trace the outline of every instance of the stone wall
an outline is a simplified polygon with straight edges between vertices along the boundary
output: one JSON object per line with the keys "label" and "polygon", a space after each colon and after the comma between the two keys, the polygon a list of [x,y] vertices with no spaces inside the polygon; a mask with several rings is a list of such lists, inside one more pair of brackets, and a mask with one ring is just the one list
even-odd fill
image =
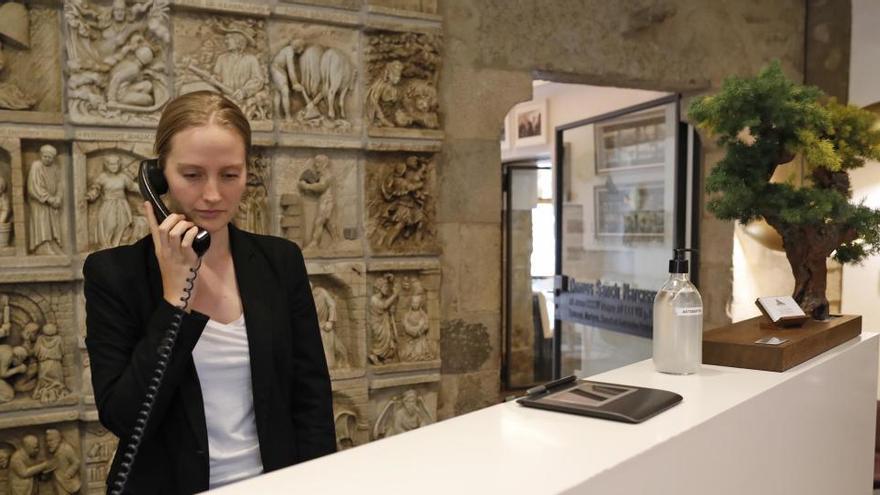
{"label": "stone wall", "polygon": [[[551,2],[536,0],[445,0],[438,5],[444,20],[444,68],[440,83],[440,98],[445,134],[438,172],[438,227],[443,277],[441,315],[457,325],[442,325],[441,348],[453,329],[469,324],[488,333],[492,351],[488,361],[470,360],[468,368],[445,369],[441,377],[441,416],[459,414],[485,404],[473,393],[475,382],[492,391],[486,380],[498,382],[498,347],[502,341],[497,316],[500,306],[500,250],[486,248],[499,244],[501,191],[499,136],[502,120],[514,103],[531,99],[531,79],[665,91],[682,92],[686,106],[690,97],[717,89],[725,76],[754,74],[772,59],[780,59],[787,73],[798,81],[803,73],[805,7],[800,0],[709,2],[698,0],[637,0],[617,3],[600,0],[572,0]],[[721,222],[704,212],[700,240],[703,253],[700,270],[707,328],[729,322],[726,309],[731,297],[732,222]],[[707,172],[722,156],[709,139],[704,139],[703,168]],[[479,354],[485,346],[483,341],[474,337],[459,352]]]}
{"label": "stone wall", "polygon": [[[98,423],[86,350],[81,266],[89,252],[134,241],[148,232],[133,179],[140,160],[151,157],[155,128],[163,105],[175,95],[202,89],[222,92],[238,103],[251,121],[255,146],[247,177],[247,191],[235,221],[243,229],[287,237],[303,247],[331,373],[339,449],[343,449],[438,421],[443,362],[440,345],[442,285],[438,217],[441,213],[439,173],[443,133],[437,92],[443,64],[442,22],[435,0],[234,1],[220,0],[127,1],[97,0],[0,2],[0,39],[5,63],[0,66],[0,337],[0,438],[0,494],[7,493],[10,465],[37,465],[53,459],[80,467],[66,489],[71,492],[100,493],[118,440]],[[32,475],[39,494],[52,492],[52,475]],[[494,399],[496,389],[476,391]],[[461,335],[479,335],[465,325]]]}

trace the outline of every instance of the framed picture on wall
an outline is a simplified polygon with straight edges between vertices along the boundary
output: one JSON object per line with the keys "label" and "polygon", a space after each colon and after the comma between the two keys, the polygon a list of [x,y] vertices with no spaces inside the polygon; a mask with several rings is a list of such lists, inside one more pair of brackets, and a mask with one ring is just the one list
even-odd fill
{"label": "framed picture on wall", "polygon": [[622,237],[648,240],[663,239],[665,230],[664,185],[662,181],[636,184],[614,185],[605,184],[594,187],[595,232],[597,237]]}
{"label": "framed picture on wall", "polygon": [[546,144],[548,135],[547,106],[546,100],[526,103],[517,106],[514,110],[513,123],[515,131],[515,147],[519,148],[522,147]]}
{"label": "framed picture on wall", "polygon": [[664,109],[661,108],[620,117],[597,123],[595,132],[596,174],[625,170],[665,166],[666,156],[666,120]]}

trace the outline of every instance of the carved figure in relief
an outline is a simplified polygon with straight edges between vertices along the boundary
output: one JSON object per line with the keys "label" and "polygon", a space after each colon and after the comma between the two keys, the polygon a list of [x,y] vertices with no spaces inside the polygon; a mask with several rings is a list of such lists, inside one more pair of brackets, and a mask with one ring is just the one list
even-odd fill
{"label": "carved figure in relief", "polygon": [[12,327],[9,302],[9,296],[4,294],[5,295],[0,296],[0,305],[2,305],[2,322],[0,322],[0,339],[7,338],[10,334]]}
{"label": "carved figure in relief", "polygon": [[435,129],[439,127],[438,110],[439,103],[436,89],[433,84],[425,80],[415,79],[407,83],[403,92],[402,108],[397,110],[394,115],[395,123],[400,127],[421,127]]}
{"label": "carved figure in relief", "polygon": [[429,319],[425,307],[426,292],[417,278],[404,280],[404,289],[408,288],[411,292],[410,305],[402,320],[403,331],[400,347],[400,359],[407,361],[420,361],[433,359],[435,354],[432,344],[428,337],[429,325]]}
{"label": "carved figure in relief", "polygon": [[210,18],[201,31],[204,36],[210,36],[208,29],[223,35],[223,47],[210,38],[203,40],[201,53],[196,57],[187,56],[182,59],[182,68],[190,73],[182,82],[186,92],[202,89],[210,89],[221,92],[238,104],[250,120],[265,120],[270,118],[271,102],[269,83],[264,69],[256,54],[260,51],[255,37],[262,28],[262,21]]}
{"label": "carved figure in relief", "polygon": [[37,475],[51,470],[51,465],[49,461],[38,461],[39,449],[39,439],[34,435],[27,434],[22,438],[21,445],[11,456],[9,462],[9,490],[11,495],[35,495],[37,486],[34,479]]}
{"label": "carved figure in relief", "polygon": [[21,347],[26,351],[26,358],[23,360],[26,365],[26,370],[21,374],[17,375],[13,381],[13,387],[16,392],[32,392],[36,386],[39,369],[39,363],[34,353],[34,347],[39,333],[40,325],[34,322],[29,322],[24,327],[21,334]]}
{"label": "carved figure in relief", "polygon": [[132,225],[133,221],[133,214],[126,196],[126,192],[138,193],[138,187],[132,178],[123,171],[120,155],[108,155],[104,160],[103,165],[104,169],[93,181],[86,194],[87,202],[94,202],[100,197],[102,201],[97,213],[96,237],[100,248],[108,248],[118,246],[125,240],[125,235]]}
{"label": "carved figure in relief", "polygon": [[263,89],[266,82],[259,62],[256,56],[245,51],[248,45],[254,44],[254,40],[242,32],[230,32],[225,35],[224,39],[227,51],[218,56],[215,62],[213,72],[228,89],[231,93],[232,98],[239,101],[252,97]]}
{"label": "carved figure in relief", "polygon": [[306,99],[309,98],[300,82],[296,72],[296,56],[302,53],[305,48],[305,41],[298,39],[291,39],[289,43],[280,49],[273,59],[270,65],[270,72],[274,88],[274,95],[273,99],[275,114],[279,116],[283,115],[286,120],[291,120],[290,90],[301,92]]}
{"label": "carved figure in relief", "polygon": [[336,240],[336,226],[333,218],[335,207],[335,178],[329,168],[330,160],[326,155],[321,154],[316,156],[313,160],[309,160],[307,167],[298,180],[298,186],[303,193],[318,196],[318,208],[313,221],[311,231],[306,243],[305,249],[319,247],[325,232],[332,242]]}
{"label": "carved figure in relief", "polygon": [[314,286],[310,281],[310,284],[317,313],[321,336],[328,368],[345,368],[349,367],[346,347],[336,332],[337,314],[337,305],[333,296],[324,288]]}
{"label": "carved figure in relief", "polygon": [[19,346],[14,347],[3,343],[0,347],[0,403],[5,403],[14,399],[15,391],[13,387],[9,382],[11,378],[18,374],[26,372],[28,366],[23,362],[27,357],[27,352],[23,347]]}
{"label": "carved figure in relief", "polygon": [[[14,83],[7,81],[2,81],[0,84],[0,109],[19,110],[25,110],[30,108],[35,105],[36,100],[24,92]],[[3,49],[3,40],[0,36],[0,73],[1,75],[6,65],[6,61]]]}
{"label": "carved figure in relief", "polygon": [[57,155],[57,150],[51,145],[46,144],[40,147],[40,159],[33,162],[30,167],[28,174],[26,187],[29,210],[29,234],[28,245],[30,253],[43,254],[62,254],[60,213],[62,198],[62,192],[59,182],[57,171],[53,166]]}
{"label": "carved figure in relief", "polygon": [[347,409],[340,410],[335,404],[334,406],[335,417],[334,419],[337,445],[338,450],[345,450],[354,446],[354,435],[358,425],[357,416],[355,412]]}
{"label": "carved figure in relief", "polygon": [[7,180],[2,176],[0,176],[0,247],[5,247],[9,245],[12,237],[13,225],[11,222],[11,216],[12,212],[10,198],[10,193]]}
{"label": "carved figure in relief", "polygon": [[366,94],[366,106],[365,110],[367,120],[370,124],[382,127],[394,127],[394,123],[391,122],[382,109],[383,105],[396,103],[400,97],[400,92],[398,86],[401,80],[403,68],[402,62],[395,60],[386,64],[380,75],[369,87]]}
{"label": "carved figure in relief", "polygon": [[[302,39],[291,39],[289,44],[280,49],[273,59],[270,69],[275,89],[274,99],[276,114],[283,115],[287,120],[291,120],[290,89],[301,93],[306,105],[297,116],[301,122],[313,122],[315,126],[323,122],[326,126],[349,126],[346,117],[344,107],[346,96],[353,88],[356,77],[356,71],[349,57],[338,49],[317,44],[307,45]],[[326,99],[326,120],[318,105]],[[300,76],[296,72],[296,60],[299,56]]]}
{"label": "carved figure in relief", "polygon": [[148,0],[127,6],[125,0],[114,0],[109,8],[94,6],[85,0],[64,1],[64,17],[69,27],[66,45],[68,56],[68,96],[71,114],[75,117],[100,117],[106,119],[130,119],[136,117],[149,120],[156,120],[155,113],[170,97],[165,78],[164,48],[171,39],[168,28],[169,0]]}
{"label": "carved figure in relief", "polygon": [[154,50],[138,35],[134,35],[131,41],[122,48],[117,57],[121,56],[120,60],[114,64],[110,72],[106,93],[108,103],[120,103],[137,107],[151,107],[155,102],[154,85],[152,79],[141,78],[141,74],[147,71],[160,78],[159,72],[149,69],[155,58]]}
{"label": "carved figure in relief", "polygon": [[398,337],[397,324],[394,317],[396,306],[399,296],[399,290],[395,284],[394,275],[387,273],[376,279],[373,286],[374,292],[370,300],[371,351],[369,357],[370,362],[376,366],[397,360],[397,341]]}
{"label": "carved figure in relief", "polygon": [[256,156],[253,160],[247,171],[246,190],[239,205],[235,223],[239,227],[250,232],[258,234],[268,234],[268,215],[266,211],[268,194],[265,183],[268,166],[267,159],[262,156]]}
{"label": "carved figure in relief", "polygon": [[434,422],[421,396],[414,389],[409,389],[402,394],[394,397],[386,404],[380,413],[373,432],[374,440],[413,430]]}
{"label": "carved figure in relief", "polygon": [[80,459],[75,450],[61,435],[57,429],[47,429],[45,435],[48,452],[51,454],[50,465],[53,477],[52,481],[55,491],[55,495],[69,495],[78,492],[81,486],[80,471]]}
{"label": "carved figure in relief", "polygon": [[427,160],[414,156],[409,156],[404,163],[397,163],[380,185],[380,191],[382,203],[378,215],[378,223],[382,231],[374,233],[380,245],[392,246],[400,237],[407,238],[415,236],[418,241],[422,240],[425,228],[424,223],[425,219],[424,208],[428,195],[425,189],[426,184],[425,175],[427,167]]}
{"label": "carved figure in relief", "polygon": [[58,333],[56,325],[48,323],[43,325],[41,335],[37,337],[34,350],[39,366],[36,386],[33,392],[33,398],[44,403],[49,403],[57,401],[66,396],[69,392],[64,382],[62,359],[63,350],[61,337]]}

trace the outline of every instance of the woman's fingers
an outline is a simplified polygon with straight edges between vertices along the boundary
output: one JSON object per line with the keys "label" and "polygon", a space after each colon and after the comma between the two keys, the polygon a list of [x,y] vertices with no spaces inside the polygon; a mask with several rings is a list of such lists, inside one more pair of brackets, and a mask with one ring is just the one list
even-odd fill
{"label": "woman's fingers", "polygon": [[185,233],[182,240],[180,244],[182,248],[187,249],[191,248],[194,239],[198,232],[198,226],[192,225]]}
{"label": "woman's fingers", "polygon": [[169,239],[177,240],[181,238],[188,229],[194,225],[193,223],[183,219],[182,215],[178,215],[181,219],[174,223],[170,230],[168,235]]}

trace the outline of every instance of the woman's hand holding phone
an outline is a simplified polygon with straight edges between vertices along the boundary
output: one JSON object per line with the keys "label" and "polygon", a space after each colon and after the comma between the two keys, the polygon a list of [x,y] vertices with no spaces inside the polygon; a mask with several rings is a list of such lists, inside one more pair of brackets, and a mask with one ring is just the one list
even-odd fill
{"label": "woman's hand holding phone", "polygon": [[180,306],[187,286],[187,280],[191,275],[191,270],[198,265],[198,257],[192,247],[192,243],[198,231],[198,226],[186,219],[183,214],[172,213],[159,224],[150,202],[146,201],[143,206],[151,231],[155,252],[161,272],[164,299],[173,305]]}

